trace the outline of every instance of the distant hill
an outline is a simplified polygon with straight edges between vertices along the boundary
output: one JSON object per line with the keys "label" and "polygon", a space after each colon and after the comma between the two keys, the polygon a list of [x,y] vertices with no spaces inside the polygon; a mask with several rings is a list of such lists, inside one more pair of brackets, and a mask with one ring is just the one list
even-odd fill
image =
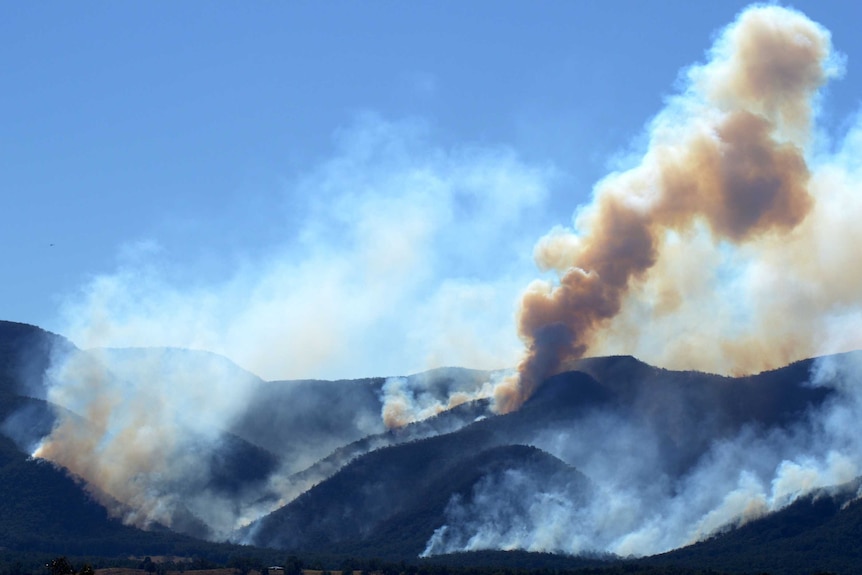
{"label": "distant hill", "polygon": [[74,350],[73,344],[64,338],[31,325],[16,322],[0,321],[0,395],[23,395],[44,398],[42,375],[50,364],[52,350]]}
{"label": "distant hill", "polygon": [[[380,556],[395,559],[412,559],[422,553],[428,540],[443,523],[446,506],[454,495],[469,502],[477,482],[502,473],[524,474],[536,480],[565,482],[574,494],[586,498],[590,488],[589,481],[576,470],[537,448],[517,445],[508,445],[476,451],[478,444],[465,444],[464,456],[454,456],[451,443],[455,438],[450,435],[424,440],[376,451],[349,464],[335,476],[253,526],[253,541],[259,545],[295,551],[323,551],[356,556]],[[480,444],[489,438],[474,438]]]}
{"label": "distant hill", "polygon": [[[382,420],[384,377],[351,380],[296,380],[263,382],[253,395],[243,414],[230,428],[234,433],[276,454],[289,463],[291,471],[300,472],[345,446],[375,436],[386,436],[387,430]],[[439,368],[403,378],[408,384],[444,401],[454,389],[472,389],[489,378],[489,372],[459,368]],[[447,420],[451,426],[456,422],[453,416]],[[397,439],[394,434],[384,441]]]}
{"label": "distant hill", "polygon": [[13,442],[18,449],[28,454],[38,441],[50,431],[54,423],[54,410],[44,401],[45,391],[42,376],[50,364],[52,349],[71,350],[75,348],[68,340],[34,326],[15,322],[0,321],[0,434]]}
{"label": "distant hill", "polygon": [[[276,478],[299,471],[296,480],[303,485],[328,477],[357,455],[387,445],[456,429],[473,420],[479,412],[466,406],[428,421],[388,433],[380,422],[381,388],[385,380],[265,382],[222,357],[205,352],[158,348],[134,349],[99,349],[93,353],[79,350],[69,341],[31,325],[0,321],[0,428],[6,453],[17,463],[12,467],[0,469],[0,474],[9,486],[28,483],[29,473],[60,473],[53,466],[26,459],[41,439],[50,433],[60,412],[73,419],[85,434],[90,423],[84,417],[47,402],[44,375],[53,358],[74,354],[89,355],[102,366],[106,377],[125,380],[142,376],[134,371],[137,365],[146,365],[148,377],[165,377],[188,370],[225,378],[250,389],[251,402],[241,406],[238,418],[224,421],[216,439],[208,440],[209,450],[195,455],[205,473],[189,477],[182,489],[209,493],[225,502],[236,500],[239,513],[244,500],[261,506],[283,495],[272,490],[285,480]],[[182,504],[173,511],[172,529],[199,537],[210,537],[209,527]],[[410,377],[441,388],[441,393],[465,377],[478,377],[472,370],[448,369]],[[57,483],[48,483],[65,494],[54,502],[58,505],[73,491],[95,506],[82,481],[71,481],[61,472]],[[38,541],[37,520],[29,527],[8,516],[23,541],[32,534]],[[8,494],[23,501],[24,497],[10,487]],[[33,484],[45,483],[43,479],[33,478]],[[112,506],[123,508],[121,502],[113,501]],[[159,418],[158,410],[151,417]]]}
{"label": "distant hill", "polygon": [[234,433],[279,456],[293,472],[301,471],[340,447],[372,434],[385,431],[380,421],[381,404],[379,396],[383,378],[357,380],[331,381],[308,380],[261,382],[242,413],[230,427]]}
{"label": "distant hill", "polygon": [[[526,445],[535,443],[539,437],[569,428],[588,414],[602,413],[637,422],[639,428],[654,434],[665,468],[655,472],[681,478],[691,470],[712,441],[732,437],[746,427],[779,429],[797,421],[805,410],[822,404],[832,393],[828,388],[808,386],[810,362],[803,362],[748,378],[730,378],[693,372],[675,372],[654,368],[627,356],[583,360],[580,371],[563,373],[547,380],[521,409],[508,415],[487,417],[450,433],[379,449],[362,456],[291,503],[257,522],[243,535],[257,544],[287,549],[358,553],[377,553],[396,558],[414,557],[423,550],[434,532],[446,523],[443,511],[452,498],[466,498],[479,479],[466,470],[480,468],[476,459],[502,453],[512,469],[529,461]],[[567,465],[546,453],[535,450],[560,465]],[[535,476],[535,486],[549,484]]]}

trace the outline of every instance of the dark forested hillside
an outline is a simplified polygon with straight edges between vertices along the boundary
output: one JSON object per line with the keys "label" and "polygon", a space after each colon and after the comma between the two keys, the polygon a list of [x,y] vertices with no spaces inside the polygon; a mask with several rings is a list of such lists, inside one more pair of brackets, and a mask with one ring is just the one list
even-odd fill
{"label": "dark forested hillside", "polygon": [[[848,397],[835,386],[810,383],[816,360],[801,361],[778,370],[741,378],[658,369],[630,357],[591,358],[574,363],[572,370],[547,379],[518,411],[494,416],[488,399],[469,402],[403,427],[386,429],[381,416],[392,380],[409,393],[439,400],[487,380],[489,373],[449,368],[402,378],[328,382],[317,381],[265,382],[216,355],[182,350],[103,350],[93,356],[109,380],[131,386],[149,384],[129,369],[144,360],[153,373],[167,377],[188,367],[204,374],[227,374],[230,384],[247,386],[248,401],[207,431],[208,441],[191,441],[196,472],[184,480],[187,493],[203,492],[209,500],[239,515],[285,499],[287,504],[235,534],[237,539],[291,553],[321,557],[375,557],[416,562],[423,553],[453,565],[550,566],[566,570],[593,565],[598,569],[677,570],[712,568],[734,572],[807,573],[822,569],[847,574],[862,558],[856,543],[862,536],[862,508],[855,499],[859,485],[816,492],[734,530],[732,522],[697,544],[630,563],[608,554],[586,526],[618,495],[606,482],[618,475],[666,504],[680,493],[695,503],[698,489],[710,490],[717,444],[725,449],[771,449],[786,450],[780,457],[796,457],[793,441],[810,446],[825,438],[816,417],[834,417]],[[103,505],[111,497],[50,463],[28,457],[61,416],[86,429],[90,421],[51,402],[41,376],[57,354],[87,354],[60,337],[31,326],[0,321],[0,536],[6,549],[74,555],[230,554],[227,548],[179,535],[175,531],[213,536],[209,526],[181,499],[171,515],[173,532],[153,521],[146,532],[122,524],[90,495],[97,492]],[[560,530],[585,552],[580,558],[564,555],[570,543],[559,543]],[[550,544],[557,554],[500,551]],[[161,413],[153,409],[146,418],[157,426]],[[856,361],[858,353],[834,358]],[[607,458],[605,466],[596,467],[596,458]]]}
{"label": "dark forested hillside", "polygon": [[[464,498],[479,479],[465,470],[479,468],[476,458],[505,453],[512,468],[520,455],[528,460],[526,451],[505,452],[505,446],[530,445],[561,432],[571,433],[585,415],[599,413],[621,420],[631,421],[655,439],[663,467],[654,471],[673,477],[684,477],[714,441],[730,437],[752,426],[777,429],[796,422],[806,410],[822,404],[831,392],[828,388],[808,386],[810,362],[801,362],[776,371],[745,378],[730,378],[692,372],[675,372],[654,368],[626,356],[583,360],[579,370],[550,377],[520,410],[503,416],[480,417],[478,421],[454,432],[377,450],[360,457],[331,478],[313,488],[288,505],[255,524],[245,535],[258,544],[283,548],[367,552],[373,549],[386,556],[405,558],[421,553],[434,531],[446,523],[443,512],[453,498]],[[549,482],[537,479],[524,484],[547,488]],[[605,438],[596,435],[593,439],[600,452]],[[560,465],[566,464],[544,453]]]}
{"label": "dark forested hillside", "polygon": [[71,342],[61,337],[31,325],[0,320],[0,394],[19,395],[38,397],[44,397],[42,375],[49,366],[52,352],[75,349]]}
{"label": "dark forested hillside", "polygon": [[123,525],[118,520],[110,518],[106,510],[88,495],[81,484],[49,462],[27,458],[9,438],[0,436],[0,540],[5,548],[22,551],[34,551],[54,554],[119,556],[133,554],[160,555],[207,549],[208,544],[178,535],[158,526],[152,531],[144,531]]}
{"label": "dark forested hillside", "polygon": [[[380,436],[388,431],[381,418],[385,377],[331,381],[317,380],[301,380],[265,382],[255,391],[243,413],[230,427],[233,432],[283,458],[294,472],[302,471],[342,447],[375,436]],[[489,372],[457,368],[440,368],[402,378],[410,388],[421,389],[423,394],[445,399],[453,390],[472,389],[489,377]],[[435,425],[449,424],[449,431],[463,425],[464,421],[456,421],[454,415],[447,420],[437,419]],[[378,445],[400,440],[400,437],[378,437],[374,444]],[[424,434],[414,427],[405,435]],[[354,449],[360,451],[364,448],[357,444]]]}
{"label": "dark forested hillside", "polygon": [[734,572],[767,572],[773,575],[797,575],[803,573],[827,572],[852,574],[857,572],[862,560],[862,500],[858,499],[861,478],[851,483],[833,488],[820,490],[801,498],[786,508],[699,543],[643,561],[658,565],[704,566]]}
{"label": "dark forested hillside", "polygon": [[586,499],[590,488],[589,481],[578,472],[550,455],[532,447],[512,445],[482,449],[482,444],[492,443],[481,431],[470,435],[461,455],[456,455],[450,443],[463,438],[451,435],[419,441],[377,451],[353,462],[332,478],[268,517],[252,528],[253,539],[257,544],[292,550],[328,551],[357,556],[381,556],[400,560],[414,558],[422,553],[429,538],[444,522],[444,511],[453,496],[470,502],[476,483],[506,473],[519,473],[544,482],[564,482],[574,496]]}

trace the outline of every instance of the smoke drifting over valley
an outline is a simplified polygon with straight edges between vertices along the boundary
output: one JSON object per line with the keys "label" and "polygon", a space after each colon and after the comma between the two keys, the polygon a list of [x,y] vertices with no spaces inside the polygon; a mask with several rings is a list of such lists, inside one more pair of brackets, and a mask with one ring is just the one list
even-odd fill
{"label": "smoke drifting over valley", "polygon": [[[775,511],[816,488],[842,484],[862,475],[862,443],[852,431],[862,412],[859,355],[849,354],[810,362],[790,387],[759,388],[715,375],[686,387],[660,383],[686,374],[653,370],[648,376],[599,373],[586,357],[627,354],[662,368],[737,376],[778,368],[798,360],[862,347],[862,270],[857,247],[862,244],[862,122],[834,141],[817,126],[822,89],[844,69],[827,30],[800,13],[773,5],[749,8],[718,35],[706,62],[685,70],[680,91],[648,125],[646,148],[595,186],[591,203],[578,209],[573,228],[556,227],[533,243],[547,228],[540,214],[558,171],[529,165],[511,149],[435,148],[420,123],[392,123],[369,115],[339,136],[336,156],[293,184],[305,203],[296,208],[295,234],[258,261],[244,261],[223,281],[192,280],[161,259],[160,246],[144,242],[127,248],[119,271],[97,277],[64,307],[66,333],[81,349],[58,345],[44,380],[45,398],[57,407],[55,427],[33,452],[80,476],[97,499],[127,523],[145,527],[158,523],[195,535],[265,544],[289,537],[255,538],[278,524],[269,513],[325,488],[327,479],[387,475],[388,470],[363,470],[363,456],[373,452],[383,462],[402,445],[464,433],[479,451],[515,445],[539,448],[541,465],[556,457],[553,478],[521,468],[494,469],[466,487],[459,483],[417,555],[488,549],[643,555],[672,549]],[[382,525],[398,515],[382,479],[356,491],[373,494]],[[327,515],[351,537],[369,528],[347,525],[360,512],[346,506]],[[554,376],[582,370],[576,386],[560,391]],[[443,447],[433,456],[473,469]],[[575,406],[564,416],[552,413],[556,403]],[[502,252],[509,266],[489,265]],[[559,403],[540,395],[563,392]]]}

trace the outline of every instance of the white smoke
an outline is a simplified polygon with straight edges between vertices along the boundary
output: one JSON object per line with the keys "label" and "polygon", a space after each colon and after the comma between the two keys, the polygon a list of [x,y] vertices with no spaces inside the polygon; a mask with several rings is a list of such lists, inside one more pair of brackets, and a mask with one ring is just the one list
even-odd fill
{"label": "white smoke", "polygon": [[131,524],[147,526],[153,522],[176,526],[179,515],[190,514],[212,530],[211,535],[223,536],[234,527],[237,502],[216,497],[209,484],[213,457],[221,448],[222,434],[250,396],[259,380],[221,357],[206,353],[163,349],[129,350],[98,349],[87,352],[72,352],[57,358],[46,376],[49,402],[61,407],[55,427],[36,449],[33,455],[59,463],[87,481],[94,493],[112,512]]}
{"label": "white smoke", "polygon": [[596,485],[586,499],[537,478],[510,474],[477,483],[468,501],[455,497],[446,509],[447,524],[437,530],[427,543],[424,556],[485,549],[515,549],[572,554],[612,554],[625,557],[652,555],[690,544],[728,528],[739,526],[782,508],[814,490],[844,484],[862,475],[862,441],[855,424],[862,415],[862,354],[856,353],[816,360],[812,369],[811,384],[836,390],[826,402],[789,427],[765,430],[749,425],[734,436],[715,441],[690,472],[676,478],[669,471],[656,434],[649,427],[608,412],[596,411],[565,427],[541,433],[532,444],[576,467]]}
{"label": "white smoke", "polygon": [[208,350],[228,357],[266,379],[343,378],[414,373],[445,364],[488,369],[509,366],[520,344],[510,327],[519,292],[531,272],[530,250],[554,175],[552,168],[525,164],[512,149],[463,146],[444,148],[431,143],[431,129],[418,122],[392,122],[368,115],[337,135],[335,156],[292,180],[284,194],[291,198],[281,239],[257,253],[233,257],[238,263],[228,276],[209,280],[194,273],[204,263],[171,261],[169,247],[147,239],[124,251],[122,263],[115,272],[98,275],[67,302],[60,331],[82,348],[163,346]]}
{"label": "white smoke", "polygon": [[[181,519],[202,523],[213,537],[219,537],[290,500],[309,486],[310,479],[291,479],[292,475],[329,454],[339,437],[293,450],[267,484],[227,497],[211,488],[211,458],[218,453],[224,432],[249,403],[261,380],[218,360],[190,362],[188,352],[173,360],[166,348],[209,350],[269,378],[344,377],[418,372],[441,364],[496,368],[510,362],[519,344],[510,326],[517,296],[529,270],[529,246],[554,173],[550,168],[526,165],[510,148],[440,147],[430,142],[430,128],[418,122],[390,122],[368,115],[337,135],[334,157],[292,180],[286,193],[291,199],[291,213],[284,214],[284,237],[256,254],[232,255],[238,266],[225,278],[196,274],[206,263],[172,261],[169,248],[156,240],[144,239],[122,248],[119,269],[96,276],[65,304],[62,332],[87,352],[57,355],[46,382],[49,400],[62,408],[57,425],[35,454],[65,466],[85,480],[96,495],[127,522],[145,526],[155,521],[176,527]],[[401,424],[435,413],[439,407],[410,405]],[[381,419],[343,422],[374,433],[383,430]],[[464,400],[462,391],[441,400],[451,407]],[[288,409],[303,410],[306,403],[299,396]],[[123,352],[121,348],[154,348],[149,351]]]}
{"label": "white smoke", "polygon": [[[381,390],[381,414],[384,425],[389,429],[399,428],[411,423],[424,420],[468,402],[491,398],[495,388],[503,378],[511,375],[510,371],[504,370],[487,373],[464,374],[447,377],[442,373],[445,369],[407,377],[391,377],[386,380]],[[430,385],[434,379],[446,381],[445,385]]]}

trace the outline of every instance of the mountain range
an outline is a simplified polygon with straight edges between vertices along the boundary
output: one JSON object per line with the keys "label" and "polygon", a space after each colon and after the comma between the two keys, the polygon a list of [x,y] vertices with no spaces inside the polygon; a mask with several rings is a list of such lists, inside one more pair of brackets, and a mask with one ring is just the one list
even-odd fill
{"label": "mountain range", "polygon": [[[296,554],[307,553],[460,563],[545,564],[549,553],[564,565],[602,565],[619,561],[773,573],[850,572],[862,557],[862,510],[857,469],[860,453],[854,426],[859,409],[854,374],[862,359],[856,352],[800,361],[773,371],[739,378],[657,368],[626,356],[584,359],[545,381],[518,411],[495,415],[491,401],[478,393],[470,401],[445,402],[455,394],[474,390],[500,374],[449,367],[411,376],[335,381],[264,381],[219,356],[198,351],[157,349],[78,350],[69,340],[25,324],[0,321],[0,537],[8,549],[107,555],[199,552],[207,541],[231,541]],[[385,415],[394,405],[419,415],[387,428]]]}

